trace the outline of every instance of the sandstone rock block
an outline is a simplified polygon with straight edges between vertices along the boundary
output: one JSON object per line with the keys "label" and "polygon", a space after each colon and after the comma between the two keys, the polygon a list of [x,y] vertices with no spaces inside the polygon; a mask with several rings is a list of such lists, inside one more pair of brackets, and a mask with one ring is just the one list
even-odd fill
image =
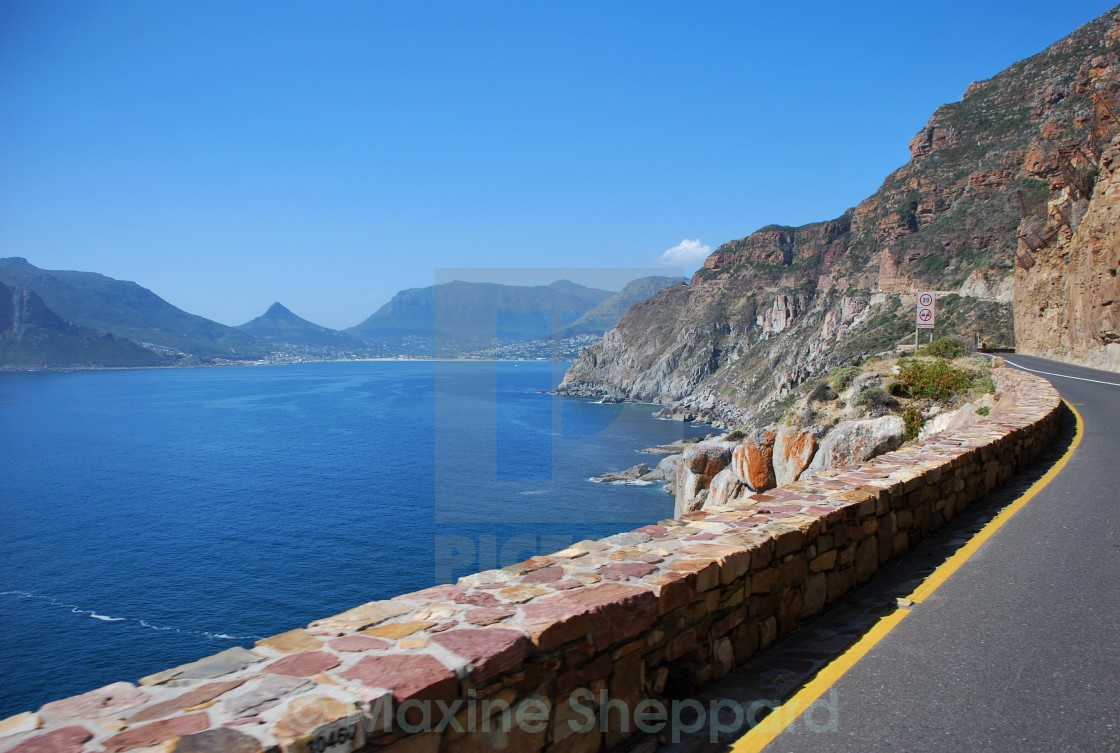
{"label": "sandstone rock block", "polygon": [[48,719],[68,720],[73,719],[93,719],[119,715],[123,712],[141,705],[149,699],[148,693],[135,687],[129,683],[119,682],[79,695],[46,704],[40,710],[40,714]]}
{"label": "sandstone rock block", "polygon": [[777,431],[772,458],[777,487],[795,482],[810,464],[817,450],[818,444],[816,432],[813,428],[795,429],[788,427],[782,427]]}
{"label": "sandstone rock block", "polygon": [[731,467],[736,477],[753,491],[760,492],[776,487],[776,481],[773,460],[776,432],[772,429],[768,428],[754,431],[745,440],[733,450]]}
{"label": "sandstone rock block", "polygon": [[355,634],[345,636],[332,640],[329,645],[334,651],[351,652],[363,652],[378,649],[386,648],[391,644],[387,641],[365,635]]}
{"label": "sandstone rock block", "polygon": [[174,738],[206,730],[210,725],[208,716],[205,712],[183,716],[175,717],[143,726],[130,728],[107,739],[102,744],[107,751],[117,753],[156,745]]}
{"label": "sandstone rock block", "polygon": [[82,753],[84,743],[92,737],[92,733],[83,727],[77,726],[70,726],[31,738],[9,749],[6,753]]}
{"label": "sandstone rock block", "polygon": [[330,652],[322,651],[308,651],[287,656],[263,668],[261,672],[301,677],[310,677],[338,666],[341,662],[339,658]]}
{"label": "sandstone rock block", "polygon": [[42,720],[40,716],[31,712],[22,712],[0,721],[0,739],[36,730],[42,725]]}
{"label": "sandstone rock block", "polygon": [[296,629],[257,641],[254,646],[258,647],[269,648],[280,653],[291,653],[319,648],[323,645],[321,641],[302,629]]}
{"label": "sandstone rock block", "polygon": [[377,601],[364,604],[334,616],[316,621],[311,623],[311,627],[329,630],[350,631],[355,631],[364,629],[398,616],[408,613],[413,607],[406,603],[395,601]]}
{"label": "sandstone rock block", "polygon": [[407,655],[386,655],[366,657],[340,675],[346,679],[356,681],[370,688],[385,688],[391,690],[397,703],[410,699],[451,701],[457,693],[457,683],[453,672],[432,656],[419,654]]}
{"label": "sandstone rock block", "polygon": [[194,662],[186,664],[145,677],[140,680],[140,685],[155,685],[164,683],[174,679],[180,680],[195,679],[211,679],[243,669],[253,663],[261,661],[264,657],[249,650],[239,647],[234,647]]}
{"label": "sandstone rock block", "polygon": [[381,625],[361,631],[364,635],[392,640],[396,640],[437,625],[432,621],[407,621]]}
{"label": "sandstone rock block", "polygon": [[228,727],[219,727],[183,737],[176,741],[169,753],[263,753],[263,747],[258,739]]}
{"label": "sandstone rock block", "polygon": [[221,699],[221,709],[230,714],[232,718],[236,719],[257,714],[277,705],[281,699],[311,684],[310,680],[282,675],[266,675],[252,683],[249,687],[236,693],[230,693]]}
{"label": "sandstone rock block", "polygon": [[498,628],[491,629],[462,629],[452,630],[433,636],[431,640],[456,654],[471,663],[472,667],[470,678],[478,683],[497,675],[518,668],[524,660],[529,643],[528,639],[520,632]]}
{"label": "sandstone rock block", "polygon": [[151,705],[128,719],[129,725],[141,722],[156,720],[210,701],[243,684],[246,680],[241,679],[226,682],[210,683],[183,693],[163,702]]}

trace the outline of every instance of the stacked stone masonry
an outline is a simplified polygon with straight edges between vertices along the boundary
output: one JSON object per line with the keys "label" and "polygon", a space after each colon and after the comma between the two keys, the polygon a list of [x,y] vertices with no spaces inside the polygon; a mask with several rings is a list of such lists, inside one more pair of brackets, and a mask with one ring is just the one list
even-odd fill
{"label": "stacked stone masonry", "polygon": [[[608,726],[571,724],[573,693],[591,710],[606,696],[635,709],[641,701],[687,692],[730,672],[837,599],[1036,458],[1060,430],[1060,396],[1048,382],[1024,372],[996,369],[999,408],[983,424],[909,445],[856,467],[832,469],[723,508],[695,513],[571,548],[392,599],[370,603],[259,642],[251,649],[237,648],[130,683],[118,683],[0,721],[0,752],[160,751],[222,753],[379,751],[394,753],[503,750],[590,753],[609,749],[636,732],[632,723],[623,731],[619,713],[608,716]],[[522,722],[501,724],[502,714]]]}

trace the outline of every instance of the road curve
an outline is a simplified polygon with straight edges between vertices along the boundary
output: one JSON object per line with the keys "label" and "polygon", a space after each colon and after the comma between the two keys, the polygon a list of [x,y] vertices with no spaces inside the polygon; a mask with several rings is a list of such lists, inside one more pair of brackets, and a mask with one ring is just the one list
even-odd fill
{"label": "road curve", "polygon": [[1120,375],[1027,356],[1008,355],[1008,364],[1044,374],[1084,419],[1084,436],[1065,468],[940,587],[907,616],[831,687],[825,699],[834,705],[815,710],[816,732],[801,720],[792,723],[764,749],[768,753],[855,753],[912,751],[916,753],[1120,751]]}

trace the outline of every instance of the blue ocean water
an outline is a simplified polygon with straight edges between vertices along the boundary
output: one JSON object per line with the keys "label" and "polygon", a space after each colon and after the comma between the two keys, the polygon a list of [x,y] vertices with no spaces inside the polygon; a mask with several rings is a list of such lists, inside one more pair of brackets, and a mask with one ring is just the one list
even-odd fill
{"label": "blue ocean water", "polygon": [[0,674],[0,718],[115,681],[129,680],[291,628],[373,599],[385,598],[658,520],[671,514],[672,500],[659,487],[593,485],[588,476],[660,458],[635,452],[642,447],[706,433],[706,427],[653,419],[651,406],[609,405],[542,394],[559,383],[565,365],[529,362],[343,362],[274,367],[0,374]]}

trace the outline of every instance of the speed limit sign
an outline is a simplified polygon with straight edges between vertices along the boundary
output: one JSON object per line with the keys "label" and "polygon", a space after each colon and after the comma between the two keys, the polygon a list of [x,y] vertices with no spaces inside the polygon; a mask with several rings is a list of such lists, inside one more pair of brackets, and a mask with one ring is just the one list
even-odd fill
{"label": "speed limit sign", "polygon": [[919,329],[924,328],[932,329],[935,325],[936,313],[936,295],[932,292],[919,292],[917,295],[917,301],[916,324]]}

